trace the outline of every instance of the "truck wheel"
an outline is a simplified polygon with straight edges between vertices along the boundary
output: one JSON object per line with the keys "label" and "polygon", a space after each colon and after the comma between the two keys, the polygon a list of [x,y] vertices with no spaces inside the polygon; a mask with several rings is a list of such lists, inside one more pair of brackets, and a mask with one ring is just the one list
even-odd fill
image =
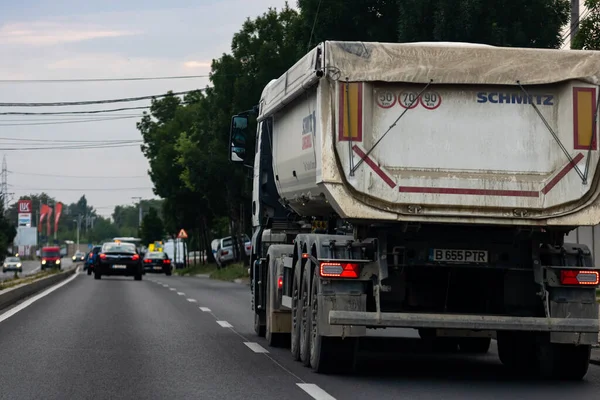
{"label": "truck wheel", "polygon": [[491,342],[491,338],[471,337],[469,338],[459,338],[458,342],[459,346],[461,352],[471,354],[483,354],[488,353],[490,346]]}
{"label": "truck wheel", "polygon": [[309,316],[310,312],[310,286],[311,262],[307,260],[303,273],[301,284],[298,308],[300,313],[300,360],[304,366],[309,367],[310,365],[310,320]]}
{"label": "truck wheel", "polygon": [[300,328],[301,324],[301,308],[299,307],[300,301],[299,303],[301,280],[301,260],[298,260],[295,267],[292,284],[292,298],[291,317],[292,321],[291,334],[291,343],[290,348],[294,361],[300,361],[300,336],[301,332]]}
{"label": "truck wheel", "polygon": [[347,338],[331,337],[325,337],[319,334],[319,330],[318,317],[319,313],[318,290],[320,280],[318,268],[315,268],[311,289],[309,322],[310,330],[310,364],[315,372],[321,373],[354,372],[356,365],[356,359],[358,344],[357,338],[351,337]]}
{"label": "truck wheel", "polygon": [[535,342],[534,337],[528,333],[499,331],[497,334],[498,352],[500,360],[504,366],[517,372],[521,372],[529,375],[535,366],[536,357]]}
{"label": "truck wheel", "polygon": [[578,345],[551,343],[546,338],[539,341],[536,346],[537,353],[538,371],[542,378],[556,380],[569,380],[574,381],[583,379],[587,373],[588,369],[591,352],[591,345]]}
{"label": "truck wheel", "polygon": [[271,332],[271,320],[272,316],[271,313],[273,302],[274,302],[273,283],[270,271],[268,271],[267,283],[266,304],[266,322],[265,337],[269,346],[272,347],[286,347],[289,335],[285,333],[275,333]]}

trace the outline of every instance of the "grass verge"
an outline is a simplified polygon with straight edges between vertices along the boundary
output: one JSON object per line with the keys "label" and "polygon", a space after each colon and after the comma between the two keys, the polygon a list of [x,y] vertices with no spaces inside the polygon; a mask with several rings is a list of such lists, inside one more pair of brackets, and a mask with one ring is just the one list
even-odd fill
{"label": "grass verge", "polygon": [[210,274],[210,279],[215,279],[227,281],[232,281],[236,279],[241,279],[248,278],[248,267],[241,264],[233,264],[224,268],[217,270]]}
{"label": "grass verge", "polygon": [[248,278],[248,267],[243,265],[243,263],[233,264],[219,270],[215,264],[199,265],[192,266],[187,268],[174,271],[176,274],[181,276],[188,275],[192,276],[202,274],[208,275],[212,279],[228,281],[232,281],[236,279],[243,279]]}
{"label": "grass verge", "polygon": [[52,270],[44,271],[37,272],[37,273],[25,276],[20,276],[16,278],[11,278],[0,282],[0,290],[8,289],[9,288],[23,284],[29,283],[38,279],[48,276],[53,275],[60,272],[57,268]]}

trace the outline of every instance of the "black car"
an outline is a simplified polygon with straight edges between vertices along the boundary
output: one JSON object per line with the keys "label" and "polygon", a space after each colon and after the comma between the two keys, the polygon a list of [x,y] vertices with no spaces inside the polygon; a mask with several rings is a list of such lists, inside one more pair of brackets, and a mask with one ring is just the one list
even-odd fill
{"label": "black car", "polygon": [[151,272],[164,273],[168,276],[172,276],[172,266],[171,261],[166,253],[162,252],[147,252],[144,256],[143,262],[143,266],[144,272]]}
{"label": "black car", "polygon": [[101,275],[133,276],[136,281],[142,280],[143,269],[140,256],[133,244],[117,242],[110,242],[103,245],[100,253],[95,257],[93,271],[95,279],[101,279]]}

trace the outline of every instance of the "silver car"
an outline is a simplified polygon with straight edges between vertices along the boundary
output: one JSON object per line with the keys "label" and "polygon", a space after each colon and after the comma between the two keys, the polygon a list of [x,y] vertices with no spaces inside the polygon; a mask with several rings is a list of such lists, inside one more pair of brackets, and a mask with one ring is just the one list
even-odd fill
{"label": "silver car", "polygon": [[5,272],[10,271],[22,272],[22,263],[19,257],[7,257],[4,262],[2,271],[5,273]]}

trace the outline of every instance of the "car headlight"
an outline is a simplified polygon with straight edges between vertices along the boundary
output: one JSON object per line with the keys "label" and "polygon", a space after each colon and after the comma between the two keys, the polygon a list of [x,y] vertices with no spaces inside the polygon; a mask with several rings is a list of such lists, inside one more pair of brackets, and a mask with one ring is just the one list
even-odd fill
{"label": "car headlight", "polygon": [[8,266],[5,262],[3,265],[4,269],[5,268]]}
{"label": "car headlight", "polygon": [[61,262],[61,260],[57,260],[56,263],[56,264],[60,264]]}
{"label": "car headlight", "polygon": [[19,262],[17,265],[18,268],[21,268],[22,266],[21,262],[20,264]]}
{"label": "car headlight", "polygon": [[42,260],[42,263],[43,265],[46,264],[46,260]]}

